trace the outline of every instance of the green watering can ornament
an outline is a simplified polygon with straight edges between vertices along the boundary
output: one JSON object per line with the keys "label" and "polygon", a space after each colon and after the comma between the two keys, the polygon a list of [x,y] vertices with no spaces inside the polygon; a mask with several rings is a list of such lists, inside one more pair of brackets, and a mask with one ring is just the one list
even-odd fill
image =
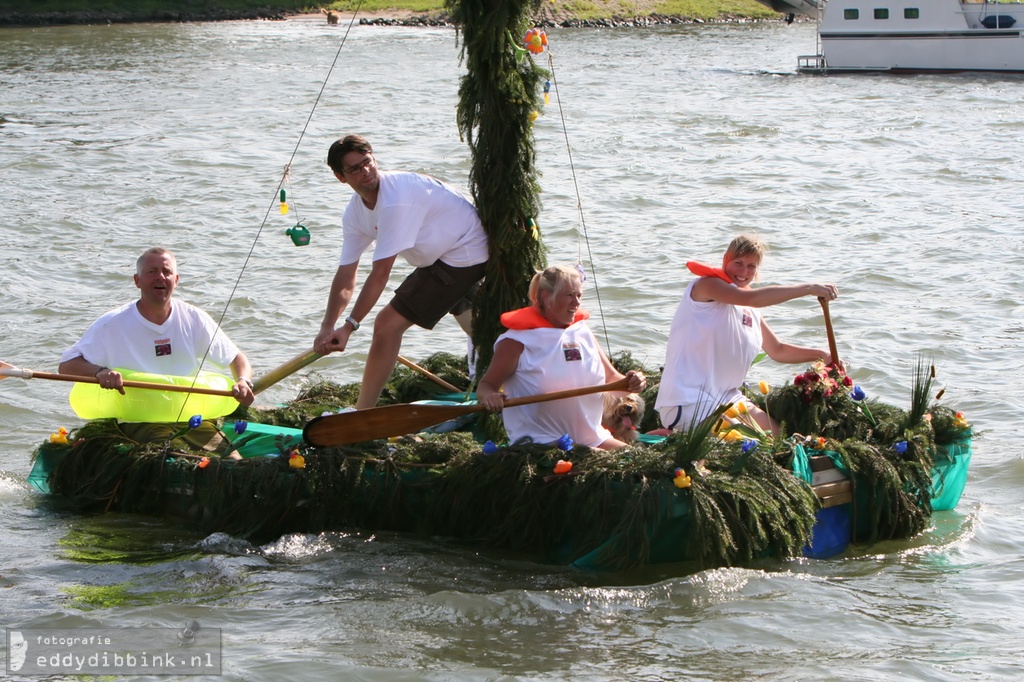
{"label": "green watering can ornament", "polygon": [[301,224],[296,224],[295,226],[286,230],[286,234],[290,237],[294,245],[299,246],[304,246],[309,244],[311,236],[309,230]]}

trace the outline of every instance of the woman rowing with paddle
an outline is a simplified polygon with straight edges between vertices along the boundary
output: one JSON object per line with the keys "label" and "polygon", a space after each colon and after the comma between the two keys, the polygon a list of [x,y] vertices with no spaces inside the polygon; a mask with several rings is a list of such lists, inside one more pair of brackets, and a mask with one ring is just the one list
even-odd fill
{"label": "woman rowing with paddle", "polygon": [[834,360],[827,350],[790,344],[780,341],[762,317],[758,309],[805,296],[814,296],[829,301],[838,298],[838,288],[829,282],[752,288],[765,251],[765,245],[755,237],[744,235],[732,239],[723,258],[722,269],[689,261],[686,266],[700,277],[688,286],[679,305],[671,326],[665,364],[656,404],[662,423],[667,429],[679,431],[687,430],[713,412],[719,405],[742,402],[763,429],[776,432],[778,427],[769,416],[746,399],[739,389],[746,377],[747,370],[760,350],[764,350],[773,360],[783,363],[806,363],[821,359],[828,365]]}
{"label": "woman rowing with paddle", "polygon": [[624,376],[613,367],[586,323],[589,314],[581,309],[582,285],[580,273],[572,267],[552,266],[533,276],[529,291],[532,306],[505,313],[501,317],[502,324],[509,329],[496,340],[493,359],[477,390],[477,400],[492,412],[503,412],[503,421],[511,443],[527,438],[537,443],[551,443],[567,434],[578,444],[605,449],[624,447],[626,443],[615,439],[601,423],[604,405],[602,395],[595,394],[543,404],[522,405],[503,409],[506,399],[564,389],[584,387],[627,378],[629,392],[641,392],[647,384],[642,373],[631,370]]}

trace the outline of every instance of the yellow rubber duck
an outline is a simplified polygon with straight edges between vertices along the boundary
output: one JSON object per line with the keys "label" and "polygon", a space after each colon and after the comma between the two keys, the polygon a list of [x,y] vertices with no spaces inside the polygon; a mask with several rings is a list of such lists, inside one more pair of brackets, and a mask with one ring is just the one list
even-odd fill
{"label": "yellow rubber duck", "polygon": [[57,444],[67,444],[69,431],[64,427],[59,427],[56,433],[50,433],[49,442]]}
{"label": "yellow rubber duck", "polygon": [[679,468],[675,470],[673,482],[676,487],[682,489],[689,488],[692,484],[692,479],[685,473],[683,469]]}

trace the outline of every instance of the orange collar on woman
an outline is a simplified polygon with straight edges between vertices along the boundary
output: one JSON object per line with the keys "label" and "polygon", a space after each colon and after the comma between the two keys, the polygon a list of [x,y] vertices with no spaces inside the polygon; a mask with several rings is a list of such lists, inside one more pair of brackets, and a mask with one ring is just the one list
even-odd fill
{"label": "orange collar on woman", "polygon": [[685,266],[694,274],[703,277],[716,277],[721,279],[728,283],[733,283],[730,277],[726,274],[722,268],[718,268],[694,261],[688,261]]}
{"label": "orange collar on woman", "polygon": [[[511,330],[526,330],[542,328],[555,328],[535,306],[528,306],[523,308],[503,313],[500,317],[501,324]],[[574,316],[573,323],[590,318],[589,313],[579,308]]]}

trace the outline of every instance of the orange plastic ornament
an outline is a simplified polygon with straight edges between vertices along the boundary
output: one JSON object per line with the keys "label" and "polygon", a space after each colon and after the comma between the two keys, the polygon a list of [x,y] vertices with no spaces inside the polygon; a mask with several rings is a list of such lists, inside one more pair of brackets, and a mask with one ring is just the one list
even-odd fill
{"label": "orange plastic ornament", "polygon": [[524,36],[523,43],[527,50],[533,54],[539,54],[543,52],[544,48],[547,44],[546,34],[543,30],[536,28],[530,28]]}
{"label": "orange plastic ornament", "polygon": [[572,462],[563,460],[558,460],[554,468],[554,474],[564,474],[570,472],[573,466]]}

